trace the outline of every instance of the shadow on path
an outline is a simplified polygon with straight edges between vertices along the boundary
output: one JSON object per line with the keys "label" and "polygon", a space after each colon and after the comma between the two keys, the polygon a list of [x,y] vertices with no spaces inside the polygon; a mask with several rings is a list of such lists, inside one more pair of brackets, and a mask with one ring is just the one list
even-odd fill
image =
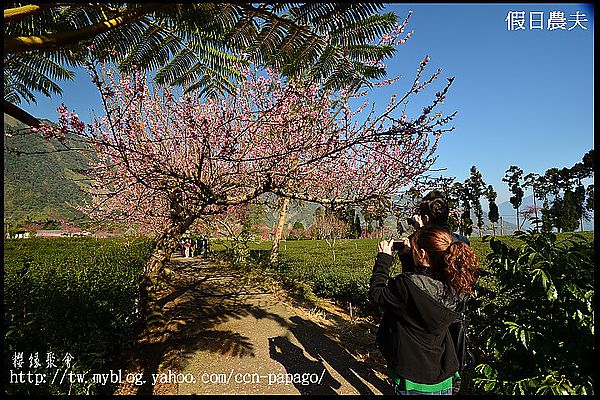
{"label": "shadow on path", "polygon": [[[292,382],[300,394],[338,394],[334,389],[339,389],[341,386],[340,382],[334,379],[321,361],[313,361],[304,356],[302,349],[289,341],[288,339],[282,336],[269,338],[269,351],[271,359],[276,361],[283,365],[287,373],[301,378]],[[311,379],[310,375],[319,377],[321,383],[315,384]]]}
{"label": "shadow on path", "polygon": [[175,300],[181,296],[188,291],[195,290],[197,287],[208,279],[208,277],[205,277],[187,286],[177,290],[168,295],[163,297],[157,301],[158,305],[162,308],[168,303]]}
{"label": "shadow on path", "polygon": [[[384,394],[392,393],[390,384],[376,375],[374,369],[354,357],[358,352],[354,341],[346,343],[342,337],[342,344],[326,335],[328,330],[315,323],[296,315],[288,318],[287,311],[278,311],[282,306],[270,310],[252,296],[265,293],[240,285],[237,273],[228,267],[210,260],[174,258],[171,267],[173,274],[168,288],[158,298],[167,322],[165,335],[159,338],[149,338],[141,341],[135,355],[139,362],[138,369],[144,373],[145,384],[137,388],[136,394],[172,394],[178,391],[177,384],[165,388],[153,386],[152,375],[170,370],[176,372],[181,371],[184,360],[193,361],[200,369],[208,359],[196,358],[198,354],[204,351],[215,354],[211,361],[213,366],[222,366],[224,360],[237,368],[240,364],[235,359],[251,358],[253,363],[268,369],[268,357],[281,365],[288,374],[311,374],[320,376],[320,384],[297,381],[293,385],[300,394],[335,394],[350,389],[349,385],[361,394],[375,394],[373,388]],[[364,342],[370,342],[370,338],[356,326],[349,327],[341,318],[333,316],[333,327],[346,329],[348,337],[361,337]],[[239,324],[250,326],[252,330],[239,330],[238,322],[221,326],[226,322],[243,319]],[[275,321],[274,325],[257,324],[258,320]],[[289,332],[296,340],[290,342]]]}
{"label": "shadow on path", "polygon": [[151,375],[170,370],[181,370],[181,361],[191,354],[203,350],[232,357],[255,357],[253,343],[249,338],[231,330],[215,329],[215,327],[233,319],[240,319],[251,316],[257,319],[272,319],[282,326],[289,327],[289,322],[280,316],[269,312],[261,308],[245,302],[244,297],[262,293],[252,292],[248,288],[236,285],[237,275],[225,267],[219,265],[213,261],[202,259],[182,259],[174,258],[171,265],[173,279],[158,301],[167,322],[165,334],[159,338],[146,338],[140,341],[140,345],[136,353],[139,363],[138,367],[143,372],[146,383],[137,388],[137,394],[156,394]]}
{"label": "shadow on path", "polygon": [[290,330],[309,355],[316,359],[327,363],[361,394],[376,394],[363,381],[367,381],[382,393],[386,394],[391,392],[391,386],[387,381],[383,380],[376,375],[373,370],[354,358],[345,348],[325,334],[323,328],[315,323],[297,316],[293,316],[289,320],[295,324]]}

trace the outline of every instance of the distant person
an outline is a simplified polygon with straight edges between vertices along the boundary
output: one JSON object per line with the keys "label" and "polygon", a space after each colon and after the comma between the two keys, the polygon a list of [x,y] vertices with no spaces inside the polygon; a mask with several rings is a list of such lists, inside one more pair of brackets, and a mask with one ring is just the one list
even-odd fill
{"label": "distant person", "polygon": [[204,258],[206,258],[208,255],[208,240],[206,236],[203,236],[202,239],[202,253]]}
{"label": "distant person", "polygon": [[197,244],[198,243],[196,238],[193,238],[191,241],[191,248],[190,253],[191,251],[191,256],[194,257],[196,256]]}
{"label": "distant person", "polygon": [[191,241],[189,238],[186,238],[184,244],[185,253],[185,257],[188,258],[190,257]]}
{"label": "distant person", "polygon": [[[412,225],[417,230],[423,227],[437,227],[451,233],[453,241],[460,241],[470,245],[469,239],[462,235],[452,232],[449,226],[449,206],[445,197],[438,191],[432,191],[423,198],[419,204],[418,209],[416,214],[412,216]],[[405,254],[398,254],[402,265],[402,270],[406,272],[414,271],[414,262],[410,253]]]}
{"label": "distant person", "polygon": [[398,251],[413,257],[414,271],[405,271],[390,279],[389,271],[393,261],[392,250],[392,241],[380,241],[370,284],[369,299],[384,310],[377,334],[377,344],[386,360],[396,394],[452,394],[453,380],[459,377],[460,362],[449,327],[461,317],[459,310],[465,299],[471,293],[478,276],[479,266],[474,250],[464,242],[457,240],[445,229],[433,226],[425,226],[418,229],[408,238],[403,239],[404,247]]}
{"label": "distant person", "polygon": [[184,238],[180,238],[179,243],[179,249],[182,257],[186,256],[185,255],[185,240]]}

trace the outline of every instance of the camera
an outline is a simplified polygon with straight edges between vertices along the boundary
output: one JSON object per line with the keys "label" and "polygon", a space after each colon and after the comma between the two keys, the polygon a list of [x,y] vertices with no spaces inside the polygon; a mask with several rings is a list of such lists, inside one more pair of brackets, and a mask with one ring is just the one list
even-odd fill
{"label": "camera", "polygon": [[416,222],[414,218],[410,217],[409,216],[406,220],[409,225],[415,227]]}
{"label": "camera", "polygon": [[405,246],[404,242],[400,241],[394,241],[392,245],[392,251],[401,251],[403,250]]}

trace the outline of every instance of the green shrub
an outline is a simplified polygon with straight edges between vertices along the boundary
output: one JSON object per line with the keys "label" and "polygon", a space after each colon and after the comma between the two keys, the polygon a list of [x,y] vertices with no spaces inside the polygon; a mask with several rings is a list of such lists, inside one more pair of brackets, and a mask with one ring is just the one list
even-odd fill
{"label": "green shrub", "polygon": [[562,234],[558,240],[555,233],[539,234],[531,232],[515,236],[521,243],[513,248],[495,238],[489,242],[492,251],[487,258],[489,272],[496,278],[495,292],[498,296],[480,304],[472,320],[474,336],[473,343],[478,346],[484,358],[476,368],[478,376],[475,380],[476,388],[488,392],[510,394],[591,394],[593,390],[592,381],[593,371],[593,309],[594,253],[593,242],[577,234]]}
{"label": "green shrub", "polygon": [[[134,326],[137,319],[135,299],[137,291],[137,274],[152,252],[153,243],[148,240],[101,239],[81,238],[36,238],[32,239],[5,241],[4,266],[5,345],[4,350],[5,370],[16,370],[11,362],[15,352],[24,352],[24,365],[22,371],[29,370],[28,356],[38,352],[42,368],[30,371],[53,374],[55,370],[45,370],[46,353],[53,352],[58,358],[57,367],[62,368],[61,360],[67,352],[74,357],[71,371],[95,373],[113,368],[112,356],[134,344]],[[69,384],[35,385],[8,384],[4,376],[8,394],[66,394]],[[94,393],[102,388],[89,384],[73,384],[70,394]]]}
{"label": "green shrub", "polygon": [[[321,297],[347,302],[351,302],[355,305],[364,307],[369,305],[368,295],[369,283],[379,239],[347,239],[338,241],[332,250],[323,240],[289,241],[283,241],[280,245],[279,262],[275,265],[268,265],[271,242],[251,243],[247,256],[256,263],[277,273],[288,282],[305,282],[309,285],[311,292]],[[487,268],[486,257],[491,251],[488,241],[484,241],[479,238],[472,238],[471,243],[484,269]],[[226,258],[233,259],[235,255],[228,250],[232,246],[223,241],[212,247],[217,255]],[[489,275],[482,278],[479,283],[483,288],[493,289],[496,285],[494,275]],[[509,236],[501,236],[501,240],[512,245],[520,243],[519,239]],[[401,271],[399,263],[395,263],[390,272],[391,277]]]}

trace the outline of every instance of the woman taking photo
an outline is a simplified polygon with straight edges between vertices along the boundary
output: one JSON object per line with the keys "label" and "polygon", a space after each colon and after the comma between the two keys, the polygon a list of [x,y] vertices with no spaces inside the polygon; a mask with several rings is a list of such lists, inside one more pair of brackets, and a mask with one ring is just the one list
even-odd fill
{"label": "woman taking photo", "polygon": [[470,294],[478,276],[479,267],[473,248],[460,241],[452,242],[452,236],[448,231],[435,227],[423,227],[401,242],[405,245],[398,252],[404,255],[411,251],[416,271],[402,273],[390,279],[389,270],[393,262],[392,249],[393,241],[380,241],[370,285],[369,296],[371,301],[382,308],[383,314],[377,334],[377,344],[387,362],[394,385],[396,394],[452,394],[452,380],[459,369],[459,362],[448,327],[460,316],[456,311],[464,298]]}

